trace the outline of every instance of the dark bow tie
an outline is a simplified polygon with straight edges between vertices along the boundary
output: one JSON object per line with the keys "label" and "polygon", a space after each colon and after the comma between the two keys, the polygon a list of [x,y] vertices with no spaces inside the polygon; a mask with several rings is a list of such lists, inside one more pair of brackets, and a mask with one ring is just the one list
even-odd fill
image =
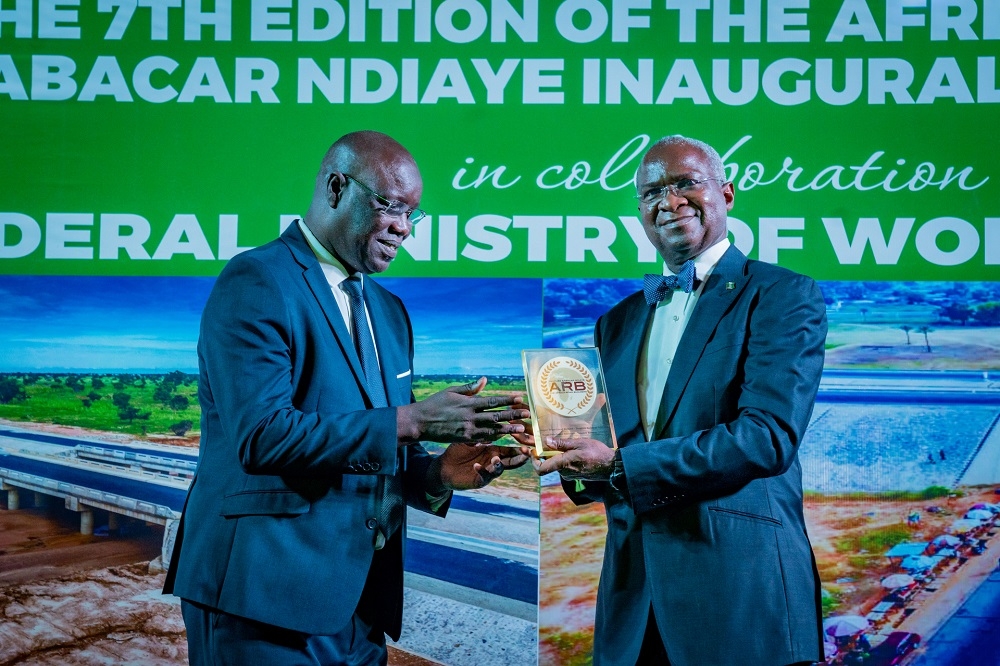
{"label": "dark bow tie", "polygon": [[649,305],[655,305],[664,299],[675,290],[680,290],[686,293],[690,293],[694,287],[695,279],[695,268],[693,260],[688,260],[682,266],[680,271],[677,275],[645,274],[643,281],[643,290],[646,301]]}

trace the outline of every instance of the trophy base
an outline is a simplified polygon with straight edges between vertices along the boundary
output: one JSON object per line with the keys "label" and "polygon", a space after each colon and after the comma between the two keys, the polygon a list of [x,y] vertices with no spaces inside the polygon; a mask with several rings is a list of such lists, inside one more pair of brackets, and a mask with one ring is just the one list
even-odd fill
{"label": "trophy base", "polygon": [[536,451],[536,457],[541,459],[554,457],[561,454],[561,451],[547,450],[541,451]]}

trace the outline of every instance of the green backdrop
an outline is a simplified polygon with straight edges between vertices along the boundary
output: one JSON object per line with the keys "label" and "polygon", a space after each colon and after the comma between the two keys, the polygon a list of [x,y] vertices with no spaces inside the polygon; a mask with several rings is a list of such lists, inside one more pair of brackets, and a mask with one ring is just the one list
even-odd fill
{"label": "green backdrop", "polygon": [[906,280],[990,280],[1000,275],[1000,208],[996,170],[1000,1],[618,0],[369,0],[1,0],[0,5],[0,156],[2,160],[0,274],[215,275],[235,249],[261,244],[277,235],[283,218],[305,212],[319,160],[331,141],[348,130],[371,128],[389,132],[412,150],[425,176],[424,220],[389,273],[398,276],[632,277],[656,263],[638,227],[630,179],[644,144],[665,134],[680,133],[707,140],[725,154],[728,174],[738,184],[733,236],[749,254],[825,279]]}

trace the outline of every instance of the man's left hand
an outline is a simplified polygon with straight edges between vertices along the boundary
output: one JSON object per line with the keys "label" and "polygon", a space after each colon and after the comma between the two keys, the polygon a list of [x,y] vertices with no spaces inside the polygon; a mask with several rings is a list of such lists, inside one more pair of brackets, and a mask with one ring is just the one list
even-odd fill
{"label": "man's left hand", "polygon": [[598,440],[582,438],[567,439],[545,438],[545,449],[563,452],[548,459],[537,459],[533,463],[536,474],[542,475],[556,471],[564,478],[575,479],[608,480],[614,465],[615,449]]}
{"label": "man's left hand", "polygon": [[459,490],[481,488],[496,479],[507,469],[512,469],[522,466],[529,458],[529,447],[503,447],[479,443],[474,444],[456,443],[450,445],[445,451],[436,457],[428,470],[429,493],[436,488]]}

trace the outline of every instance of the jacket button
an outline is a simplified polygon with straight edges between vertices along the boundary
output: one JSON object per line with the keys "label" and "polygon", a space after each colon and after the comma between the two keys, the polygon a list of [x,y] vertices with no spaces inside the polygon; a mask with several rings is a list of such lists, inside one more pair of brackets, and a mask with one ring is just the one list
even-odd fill
{"label": "jacket button", "polygon": [[374,529],[376,528],[378,523],[377,523],[376,519],[372,518],[368,518],[365,524],[367,529]]}

